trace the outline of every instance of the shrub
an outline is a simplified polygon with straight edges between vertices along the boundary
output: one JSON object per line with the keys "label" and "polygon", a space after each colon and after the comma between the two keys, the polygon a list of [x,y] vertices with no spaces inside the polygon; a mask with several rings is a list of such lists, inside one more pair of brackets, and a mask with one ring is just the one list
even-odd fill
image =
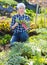
{"label": "shrub", "polygon": [[25,58],[21,56],[17,56],[15,55],[14,57],[14,55],[8,59],[8,64],[6,65],[25,65],[25,63],[27,62],[27,58],[26,60]]}
{"label": "shrub", "polygon": [[4,45],[3,46],[9,43],[11,36],[8,34],[7,34],[3,36],[4,37],[0,39],[0,45]]}
{"label": "shrub", "polygon": [[10,31],[10,23],[11,19],[9,19],[5,18],[7,19],[3,18],[0,20],[0,30],[9,31]]}
{"label": "shrub", "polygon": [[[34,45],[32,48],[32,44],[28,43],[20,43],[22,42],[18,43],[19,42],[15,43],[15,44],[14,48],[13,46],[9,54],[8,60],[7,61],[7,65],[29,65],[29,64],[31,60],[30,59],[34,60],[36,64],[36,59],[38,59],[37,60],[41,58],[41,53],[38,51],[37,50],[36,46],[34,50]],[[39,64],[39,61],[37,61],[38,62]],[[40,63],[40,64],[41,64],[42,63]],[[36,57],[36,58],[35,58],[35,57]]]}
{"label": "shrub", "polygon": [[35,12],[32,10],[26,9],[26,12],[25,13],[30,16],[30,18],[32,21],[35,15]]}

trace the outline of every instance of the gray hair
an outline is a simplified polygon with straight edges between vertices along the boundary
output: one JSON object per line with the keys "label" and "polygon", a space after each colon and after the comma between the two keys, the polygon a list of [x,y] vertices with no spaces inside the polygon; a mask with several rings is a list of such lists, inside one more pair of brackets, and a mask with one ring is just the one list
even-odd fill
{"label": "gray hair", "polygon": [[21,8],[19,7],[24,7],[25,10],[25,6],[26,7],[24,3],[18,3],[17,5],[17,9]]}

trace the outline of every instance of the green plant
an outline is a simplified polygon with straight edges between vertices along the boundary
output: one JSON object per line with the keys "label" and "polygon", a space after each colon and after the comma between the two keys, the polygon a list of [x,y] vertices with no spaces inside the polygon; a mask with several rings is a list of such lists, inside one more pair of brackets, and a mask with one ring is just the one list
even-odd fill
{"label": "green plant", "polygon": [[5,64],[8,59],[8,57],[9,51],[4,51],[0,52],[0,65],[5,65]]}
{"label": "green plant", "polygon": [[31,58],[33,53],[32,52],[31,44],[28,45],[28,42],[26,45],[26,42],[23,46],[22,56],[29,58],[27,59]]}
{"label": "green plant", "polygon": [[6,65],[17,65],[15,64],[19,65],[23,65],[27,62],[27,58],[26,60],[25,58],[21,56],[15,56],[17,55],[14,56],[13,54],[13,56],[9,58],[7,62],[9,63]]}
{"label": "green plant", "polygon": [[[36,44],[39,42],[29,43],[24,42],[26,43],[22,42],[24,43],[19,42],[15,42],[15,46],[13,48],[12,46],[8,56],[8,59],[5,64],[8,65],[17,65],[15,64],[20,65],[27,65],[31,64],[31,61],[33,61],[33,65],[45,65],[43,64],[45,60],[45,59],[41,54],[42,49],[43,49],[47,46],[46,43],[47,42],[42,41],[44,42],[43,45],[41,40],[38,40],[42,43]],[[33,37],[36,38],[37,40],[37,37]],[[46,46],[44,46],[45,43]],[[41,46],[41,47],[40,48],[40,46]]]}
{"label": "green plant", "polygon": [[1,45],[3,45],[4,46],[7,42],[7,40],[3,38],[2,39]]}
{"label": "green plant", "polygon": [[30,18],[32,21],[35,15],[36,15],[34,11],[32,10],[26,9],[26,12],[25,13],[30,16]]}
{"label": "green plant", "polygon": [[4,37],[0,39],[0,45],[5,45],[9,43],[11,36],[8,34],[7,34],[3,36]]}
{"label": "green plant", "polygon": [[11,35],[7,34],[3,37],[6,39],[8,40],[6,41],[10,41]]}
{"label": "green plant", "polygon": [[6,31],[10,31],[10,21],[11,19],[3,17],[0,21],[0,28],[1,32],[2,30]]}
{"label": "green plant", "polygon": [[36,50],[35,55],[33,58],[34,60],[34,64],[32,65],[45,65],[43,64],[45,60],[41,55],[42,54],[39,54]]}
{"label": "green plant", "polygon": [[5,4],[13,5],[17,4],[17,2],[13,0],[11,1],[9,0],[5,1],[7,0],[2,0],[0,1],[1,3],[7,5]]}
{"label": "green plant", "polygon": [[[34,45],[33,45],[29,43],[20,43],[22,42],[18,43],[19,42],[15,43],[15,44],[14,48],[13,46],[9,54],[9,57],[7,63],[8,61],[8,65],[13,65],[17,64],[20,65],[24,65],[28,64],[30,60],[28,59],[32,59],[33,61],[35,55],[38,61],[38,57],[40,60],[41,56],[41,52],[37,51],[37,47],[34,48]],[[34,61],[36,62],[35,59]]]}
{"label": "green plant", "polygon": [[[9,58],[7,62],[8,63],[8,65],[14,65],[17,64],[17,65],[25,65],[26,62],[28,62],[28,60],[27,57],[29,57],[27,55],[31,53],[31,50],[29,48],[31,47],[25,47],[23,46],[25,43],[22,43],[20,42],[20,43],[17,42],[17,43],[16,42],[14,47],[12,47],[11,52],[9,53]],[[29,50],[27,50],[28,48]],[[24,52],[24,51],[26,51]],[[26,53],[27,52],[27,54]],[[27,51],[26,50],[27,50]],[[30,52],[29,52],[30,51]],[[28,53],[29,52],[29,53]]]}

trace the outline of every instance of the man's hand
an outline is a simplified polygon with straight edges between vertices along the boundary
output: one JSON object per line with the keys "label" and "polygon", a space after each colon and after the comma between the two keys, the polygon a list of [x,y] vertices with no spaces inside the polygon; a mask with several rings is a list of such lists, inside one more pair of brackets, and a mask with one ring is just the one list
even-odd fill
{"label": "man's hand", "polygon": [[12,27],[13,30],[17,25],[18,27],[18,25],[17,21]]}
{"label": "man's hand", "polygon": [[17,22],[13,25],[18,26],[18,23]]}

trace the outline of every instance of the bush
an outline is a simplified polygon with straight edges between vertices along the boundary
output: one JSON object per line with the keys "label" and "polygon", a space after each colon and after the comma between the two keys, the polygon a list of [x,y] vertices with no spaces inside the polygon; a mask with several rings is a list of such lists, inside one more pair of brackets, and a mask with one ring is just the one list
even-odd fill
{"label": "bush", "polygon": [[[11,51],[9,55],[9,58],[7,62],[8,65],[26,65],[24,64],[28,62],[27,56],[28,58],[28,54],[29,54],[32,52],[28,53],[30,51],[31,51],[30,47],[27,46],[26,48],[24,45],[26,43],[17,43],[19,42],[15,43],[15,47],[12,47]],[[30,50],[27,50],[28,49]],[[27,51],[27,54],[26,53]]]}
{"label": "bush", "polygon": [[14,55],[8,59],[8,64],[6,65],[25,65],[25,63],[27,62],[27,58],[26,60],[25,58],[21,56],[17,56],[15,55],[14,57]]}
{"label": "bush", "polygon": [[12,0],[11,1],[9,0],[5,1],[7,0],[1,0],[0,2],[3,4],[8,5],[6,4],[11,5],[16,5],[18,3],[16,1]]}
{"label": "bush", "polygon": [[[34,65],[37,64],[38,63],[43,64],[43,62],[40,62],[40,60],[42,57],[41,56],[41,52],[37,51],[37,47],[34,48],[34,45],[32,48],[32,44],[28,43],[20,43],[22,42],[18,43],[19,42],[15,43],[15,46],[13,47],[12,48],[9,54],[9,55],[8,59],[6,63],[8,64],[6,65],[17,65],[15,64],[20,65],[29,65],[29,64],[32,59],[34,61]],[[37,59],[37,63],[36,64],[36,59]]]}
{"label": "bush", "polygon": [[0,21],[0,30],[9,31],[10,31],[10,23],[11,19],[5,18],[3,17]]}
{"label": "bush", "polygon": [[26,9],[26,12],[25,13],[30,16],[30,18],[32,21],[35,15],[35,12],[32,10]]}
{"label": "bush", "polygon": [[0,39],[0,45],[4,45],[3,46],[9,43],[11,36],[8,34],[7,34],[3,36],[4,37]]}

